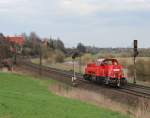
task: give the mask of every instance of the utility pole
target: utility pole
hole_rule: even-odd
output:
[[[80,54],[79,61],[79,72],[81,75],[81,65],[82,67],[81,62],[81,56]]]
[[[134,54],[134,78],[133,83],[136,84],[136,57],[137,57],[139,53],[137,49],[138,49],[138,41],[136,40],[134,40],[134,50],[133,48]]]
[[[17,47],[15,43],[14,45],[14,63],[16,66],[17,62]]]
[[[76,78],[75,71],[75,59],[73,59],[73,77]]]
[[[42,75],[42,44],[40,44],[40,62],[39,66],[40,66],[39,70],[39,74]]]

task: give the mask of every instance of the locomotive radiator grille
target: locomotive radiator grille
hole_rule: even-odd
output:
[[[119,77],[119,73],[114,73],[114,77],[117,78]]]

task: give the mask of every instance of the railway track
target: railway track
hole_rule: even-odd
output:
[[[150,87],[141,85],[133,84],[129,83],[127,86],[119,89],[117,88],[110,88],[116,91],[125,93],[133,95],[138,97],[142,97],[145,98],[150,99]],[[25,66],[27,66],[31,68],[35,69],[40,72],[40,71],[45,72],[55,73],[60,75],[64,77],[70,78],[70,82],[71,80],[72,75],[73,77],[73,72],[69,71],[62,70],[49,67],[43,66],[39,67],[41,66],[34,64],[30,62],[23,62],[22,64]],[[98,85],[93,82],[90,82],[83,79],[81,74],[76,74],[77,81],[83,82],[89,84]],[[104,87],[106,87],[105,85]]]

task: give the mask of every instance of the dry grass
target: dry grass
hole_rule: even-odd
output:
[[[137,59],[136,66],[137,79],[139,80],[146,81],[150,81],[149,79],[150,77],[150,58],[149,60],[139,59],[138,61]],[[133,76],[134,70],[134,65],[130,65],[128,68],[129,72],[129,76]]]
[[[73,64],[65,63],[66,62],[60,63],[51,63],[48,61],[44,59],[43,58],[42,63],[45,67],[46,66],[58,69],[70,71],[73,71]],[[39,59],[32,59],[32,63],[39,64],[40,63]],[[75,66],[75,72],[79,73],[80,71],[79,70],[79,66],[77,63]],[[84,67],[82,64],[81,69],[81,73],[85,72],[84,71]]]
[[[107,97],[97,93],[90,91],[89,91],[82,89],[76,88],[72,88],[66,87],[66,86],[59,83],[60,84],[56,83],[53,85],[49,86],[49,90],[53,92],[53,93],[57,95],[62,96],[69,98],[81,100],[81,101],[93,104],[100,107],[112,109],[110,110],[120,112],[123,114],[126,114],[132,116],[130,117],[139,118],[149,118],[150,114],[150,106],[146,105],[146,103],[144,99],[140,101],[144,101],[140,103],[139,103],[136,108],[131,107],[131,106],[120,103],[112,100]]]
[[[137,118],[150,118],[150,101],[147,101],[144,99],[139,100],[142,102],[138,103],[137,107],[134,112],[134,116]]]

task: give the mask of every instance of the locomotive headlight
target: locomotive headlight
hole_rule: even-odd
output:
[[[121,70],[119,69],[113,69],[113,71],[117,72]]]

